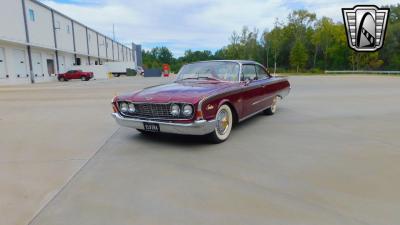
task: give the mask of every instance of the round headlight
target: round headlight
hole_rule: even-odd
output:
[[[171,115],[175,116],[179,116],[180,112],[180,108],[179,105],[175,104],[174,103],[171,107]]]
[[[184,105],[183,110],[183,115],[189,117],[187,116],[191,116],[193,112],[193,109],[191,105]]]
[[[128,106],[128,110],[130,113],[134,113],[135,111],[135,107],[133,103],[129,103]]]
[[[121,112],[127,112],[128,110],[128,104],[124,102],[122,103],[120,103],[120,108]]]

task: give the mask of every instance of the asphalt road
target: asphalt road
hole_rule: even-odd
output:
[[[293,88],[288,98],[281,102],[277,114],[273,116],[260,115],[246,121],[235,128],[229,140],[219,145],[208,144],[200,137],[169,135],[145,136],[132,129],[116,127],[109,114],[109,94],[117,90],[125,91],[164,81],[159,79],[117,79],[110,81],[79,82],[35,87],[36,94],[26,100],[33,112],[35,124],[29,126],[32,131],[28,144],[21,140],[4,145],[16,135],[15,127],[24,126],[23,114],[15,117],[13,109],[26,109],[7,97],[0,97],[0,103],[13,106],[6,111],[1,106],[0,119],[1,135],[9,134],[7,139],[0,138],[0,153],[11,158],[0,164],[7,172],[0,170],[0,182],[9,188],[1,188],[0,197],[11,201],[20,195],[14,190],[24,190],[30,206],[25,206],[24,198],[16,198],[14,213],[22,209],[25,220],[13,220],[9,202],[0,204],[0,211],[7,224],[63,225],[156,224],[170,225],[203,224],[251,225],[256,224],[289,225],[311,224],[315,225],[346,224],[392,225],[400,222],[400,126],[400,79],[395,77],[353,76],[352,77],[291,77]],[[38,172],[39,181],[30,177],[32,172],[14,172],[25,169]],[[42,113],[63,114],[62,118],[45,118]],[[36,141],[41,133],[54,138],[48,141]],[[59,98],[66,100],[52,108],[50,103]],[[49,101],[46,94],[53,92],[54,96]],[[33,182],[35,189],[27,191]],[[7,130],[3,129],[3,123],[8,123]]]

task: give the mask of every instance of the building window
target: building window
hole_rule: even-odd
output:
[[[70,26],[68,25],[67,24],[66,29],[67,33],[70,34]]]
[[[33,22],[35,22],[35,13],[33,9],[29,9],[29,19]]]
[[[61,29],[61,26],[60,21],[56,21],[56,25],[55,29]]]

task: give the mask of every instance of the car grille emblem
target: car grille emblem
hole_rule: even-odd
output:
[[[371,52],[376,51],[383,47],[388,17],[390,9],[386,8],[379,8],[374,5],[358,5],[353,8],[343,8],[342,11],[345,26],[347,34],[347,38],[349,47],[356,51],[363,52]]]

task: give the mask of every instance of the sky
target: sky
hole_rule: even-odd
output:
[[[317,14],[317,17],[327,16],[337,21],[342,21],[341,8],[350,7],[359,4],[373,4],[379,6],[399,3],[399,0],[367,0],[363,1],[345,0],[295,0],[291,1],[283,0],[40,0],[41,2],[102,33],[112,37],[113,23],[115,26],[116,40],[127,45],[133,42],[143,45],[144,50],[159,46],[166,46],[172,51],[175,57],[182,56],[187,49],[198,50],[210,50],[214,52],[229,43],[229,38],[234,30],[240,31],[244,25],[251,29],[255,27],[261,31],[272,29],[275,20],[285,21],[289,13],[296,9],[305,9]]]

